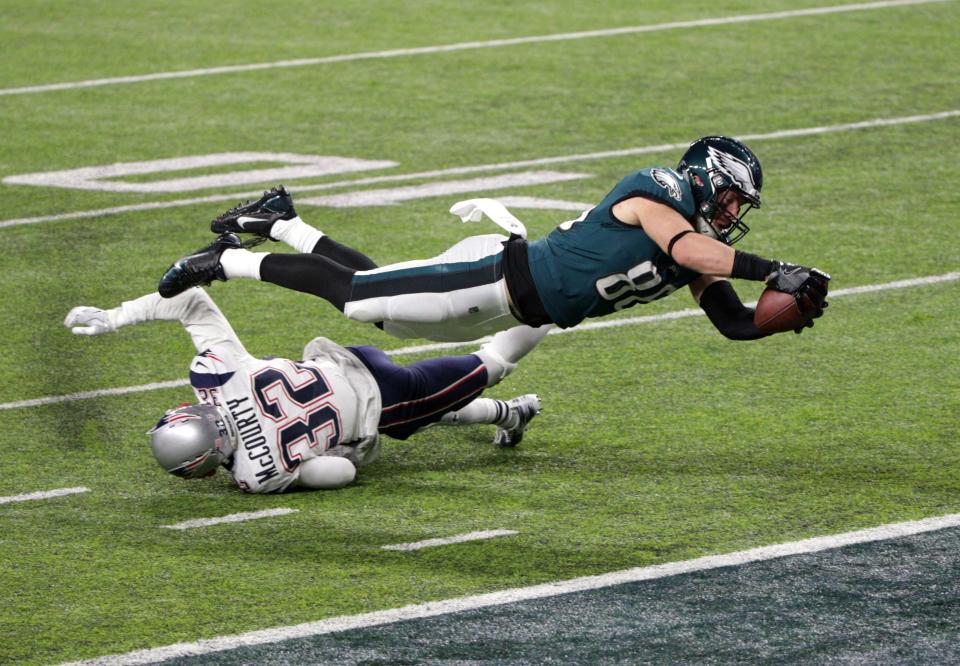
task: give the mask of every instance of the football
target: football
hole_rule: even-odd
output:
[[[762,293],[757,303],[754,316],[754,324],[765,333],[776,333],[795,330],[805,324],[806,319],[801,313],[794,296],[788,293],[768,288]]]

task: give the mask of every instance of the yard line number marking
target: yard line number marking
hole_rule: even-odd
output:
[[[246,646],[260,645],[394,623],[400,621],[431,617],[529,600],[537,599],[696,572],[824,551],[851,545],[887,540],[960,526],[960,513],[920,520],[889,524],[871,528],[677,562],[637,568],[485,594],[456,598],[349,616],[342,616],[291,626],[279,627],[220,637],[74,662],[61,666],[113,666],[152,663],[174,658],[214,653]]]
[[[485,531],[476,531],[444,538],[434,538],[416,542],[387,545],[381,547],[382,550],[400,551],[411,551],[426,548],[460,543],[477,540],[482,540],[505,536],[510,536],[519,533],[512,530],[487,530]]]
[[[8,96],[164,80],[247,72],[283,68],[310,66],[365,60],[372,60],[539,43],[566,41],[683,29],[735,24],[897,7],[951,1],[947,0],[888,0],[878,2],[858,3],[776,12],[752,14],[597,30],[491,40],[465,42],[443,45],[378,51],[230,66],[225,66],[179,71],[115,77],[1,89],[0,96]]]
[[[0,497],[0,504],[49,499],[81,493],[90,492],[90,489],[86,487],[74,487],[70,488],[64,488],[47,491],[36,492],[11,496]]]
[[[189,380],[184,379],[160,382],[128,387],[104,389],[4,403],[0,403],[0,411],[4,410],[39,406],[85,399],[185,386],[189,385]],[[569,329],[552,329],[549,334],[554,335],[657,322],[705,315],[701,309],[696,308],[651,315],[585,323]],[[830,298],[936,284],[960,280],[960,272],[951,272],[940,275],[893,281],[893,282],[840,289],[830,292]],[[479,345],[479,340],[468,342],[433,343],[389,350],[385,350],[388,355],[397,356],[456,349]],[[755,306],[755,302],[745,303],[749,307]]]
[[[161,526],[162,528],[176,530],[183,530],[210,526],[220,524],[241,522],[263,518],[289,514],[298,512],[298,510],[289,508],[278,508],[252,512],[241,512],[220,517],[190,520],[170,525]]]
[[[509,162],[469,166],[407,174],[389,175],[297,187],[298,193],[392,182],[443,177],[490,171],[505,170],[591,160],[625,157],[687,149],[689,142],[684,142],[534,159]],[[259,198],[263,190],[245,192],[215,195],[176,200],[135,204],[99,209],[12,219],[0,221],[0,228],[54,221],[100,217],[132,212],[188,206],[199,204],[230,201],[234,202],[240,198]],[[775,131],[771,133],[740,135],[744,141],[756,141],[803,137],[865,129],[935,121],[960,117],[960,108],[933,113],[889,118],[880,118],[850,123]]]

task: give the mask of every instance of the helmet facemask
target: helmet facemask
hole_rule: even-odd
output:
[[[735,185],[727,184],[716,190],[713,196],[703,202],[700,206],[696,222],[698,231],[728,245],[732,245],[739,241],[749,232],[750,227],[742,220],[749,211],[760,206],[759,198],[752,198],[740,188]],[[724,200],[728,192],[732,192],[741,202],[737,216],[733,214],[727,209]]]

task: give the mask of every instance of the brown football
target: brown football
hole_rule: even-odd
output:
[[[762,293],[755,308],[754,321],[755,325],[766,333],[776,333],[795,330],[805,324],[806,318],[802,315],[793,295],[767,287]]]

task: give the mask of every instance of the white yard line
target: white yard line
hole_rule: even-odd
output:
[[[11,496],[0,497],[0,504],[49,499],[61,497],[81,493],[90,492],[90,489],[85,487],[73,487],[71,488],[64,488],[47,491],[36,492]]]
[[[468,166],[406,174],[387,175],[296,187],[297,195],[308,192],[402,181],[438,178],[490,171],[494,171],[633,156],[682,150],[688,148],[689,142],[683,142],[533,159],[517,161]],[[46,222],[102,217],[124,213],[180,207],[206,203],[223,202],[234,202],[238,199],[261,197],[262,190],[235,193],[224,193],[192,198],[134,204],[98,209],[11,219],[0,221],[0,229],[8,227]],[[759,134],[744,135],[739,138],[751,141],[786,139],[882,127],[928,122],[960,117],[960,108],[940,112],[889,118],[880,118],[850,123],[783,130]]]
[[[460,612],[596,589],[739,565],[819,552],[851,545],[899,538],[960,526],[960,513],[945,516],[885,525],[877,527],[690,560],[632,569],[480,595],[437,601],[351,616],[343,616],[292,626],[280,627],[132,652],[75,662],[65,666],[115,666],[153,663],[168,659],[213,653],[242,647],[266,644]]]
[[[279,508],[252,512],[242,512],[214,518],[194,519],[171,525],[160,526],[165,529],[182,530],[210,526],[220,524],[241,522],[263,518],[289,514],[299,512],[295,509],[285,508]]]
[[[60,403],[106,396],[120,395],[166,388],[180,387],[189,385],[188,380],[182,379],[132,386],[88,391],[58,396],[54,396],[4,403],[0,403],[0,411]],[[705,315],[699,307],[654,315],[588,322],[569,329],[552,329],[550,335],[573,333],[602,329],[658,322]],[[830,292],[830,299],[845,296],[944,283],[960,280],[960,272],[952,272],[939,275],[893,281],[893,282],[840,289]],[[478,346],[481,340],[465,342],[433,343],[412,346],[384,351],[391,356],[400,356]],[[745,304],[752,307],[755,302]]]
[[[18,95],[175,79],[285,68],[311,66],[366,60],[374,60],[541,43],[579,40],[672,30],[727,25],[889,8],[951,1],[947,0],[890,0],[886,1],[849,4],[776,12],[751,14],[596,30],[491,40],[463,42],[452,44],[387,50],[269,62],[106,78],[1,89],[0,96]]]
[[[484,540],[504,536],[510,536],[519,533],[511,530],[488,530],[484,531],[478,531],[457,535],[451,537],[427,539],[422,541],[381,546],[381,550],[402,551],[410,551],[433,547],[460,543],[478,540]]]
[[[580,179],[590,178],[591,174],[579,173],[567,173],[552,171],[526,171],[517,173],[509,173],[463,180],[446,180],[386,189],[368,189],[302,199],[297,201],[308,205],[338,208],[385,206],[407,201],[483,191],[557,183]]]
[[[141,392],[167,388],[179,387],[189,385],[189,381],[185,379],[151,383],[143,385],[87,391],[64,395],[25,400],[0,404],[0,410],[40,406],[44,405],[81,400],[92,398]]]

